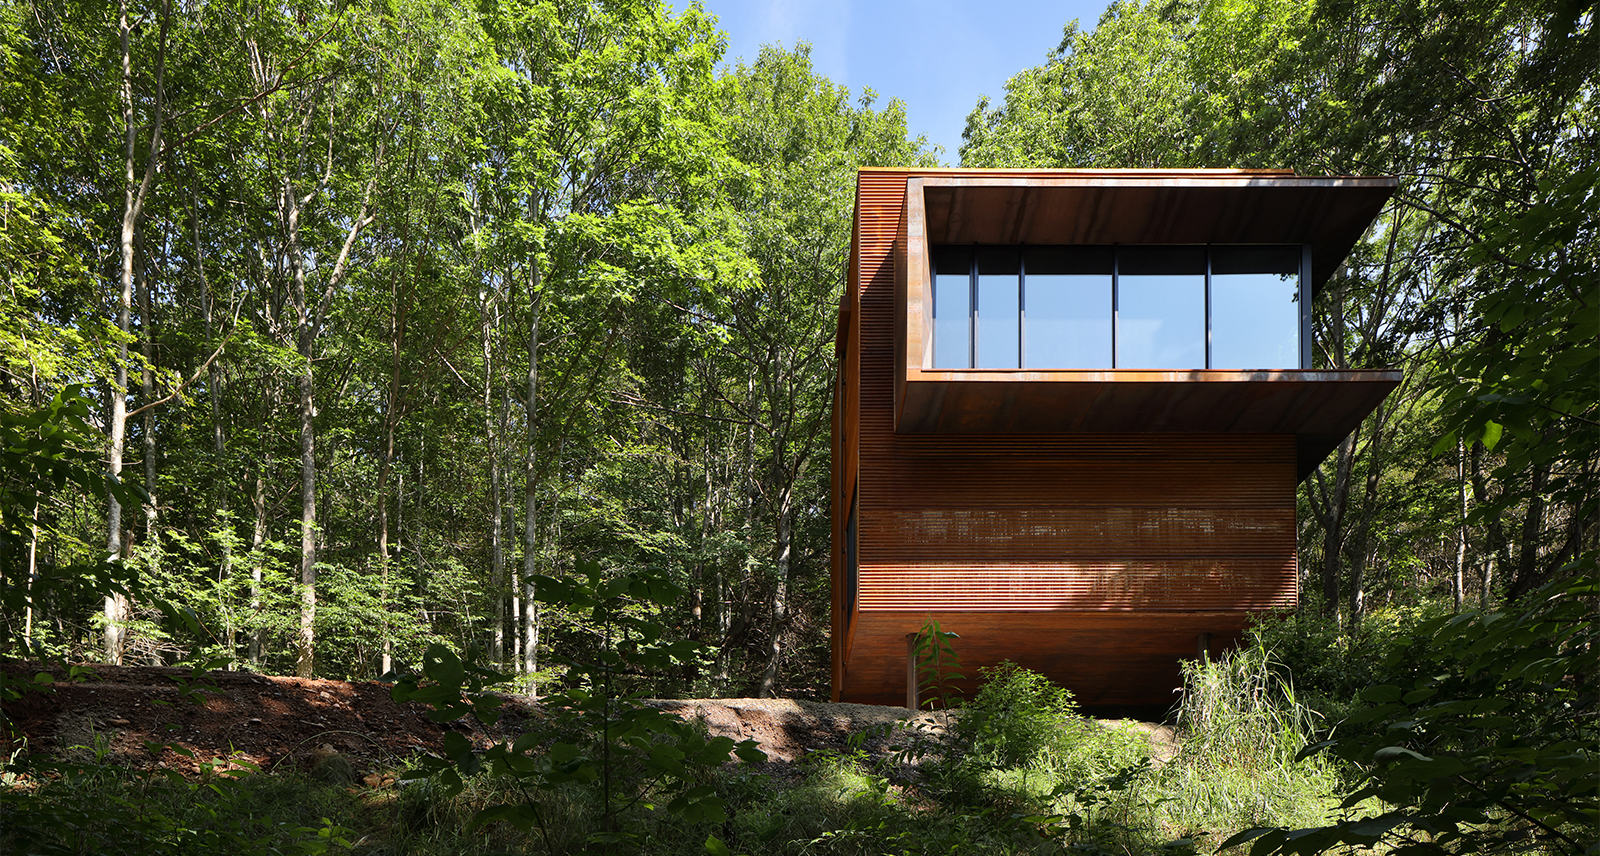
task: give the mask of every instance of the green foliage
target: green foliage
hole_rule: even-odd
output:
[[[1311,711],[1298,701],[1292,684],[1272,674],[1267,647],[1253,645],[1227,653],[1217,661],[1184,661],[1184,693],[1178,709],[1178,727],[1182,731],[1190,759],[1208,766],[1260,769],[1292,761],[1305,746],[1307,736],[1318,731]]]
[[[330,806],[306,799],[305,787],[275,782],[259,772],[235,764],[202,766],[200,779],[190,781],[175,771],[137,772],[97,761],[86,764],[13,764],[8,767],[9,785],[0,788],[0,850],[44,856],[114,852],[131,856],[175,856],[199,853],[231,853],[243,856],[320,856],[352,849],[351,830],[322,816],[308,815],[308,811],[343,813],[347,806]]]
[[[935,703],[947,711],[960,705],[960,692],[952,682],[965,678],[960,672],[960,659],[951,641],[960,637],[955,632],[943,631],[940,622],[930,615],[912,643],[911,654],[917,664],[916,671],[920,705],[931,709]]]
[[[1600,656],[1592,599],[1599,593],[1592,559],[1566,571],[1590,573],[1544,587],[1511,611],[1442,616],[1423,623],[1417,630],[1426,641],[1416,679],[1405,684],[1376,684],[1360,694],[1367,706],[1344,719],[1346,734],[1308,748],[1307,753],[1327,751],[1360,769],[1357,785],[1342,803],[1352,816],[1335,824],[1294,831],[1257,828],[1233,837],[1229,845],[1253,840],[1252,856],[1277,853],[1316,854],[1338,846],[1388,846],[1407,853],[1542,852],[1568,854],[1589,853],[1600,814],[1600,767],[1595,756]],[[1388,667],[1397,674],[1418,654],[1408,646],[1394,646]],[[1380,801],[1378,811],[1363,805],[1369,799]]]
[[[581,562],[578,579],[538,578],[540,602],[582,614],[605,637],[594,661],[569,660],[568,688],[543,699],[550,713],[544,728],[479,752],[460,732],[446,732],[443,757],[424,758],[415,773],[436,776],[450,795],[461,792],[466,777],[481,773],[518,782],[521,798],[499,802],[476,812],[472,827],[501,820],[525,831],[537,829],[549,849],[552,827],[533,794],[549,795],[573,788],[594,787],[601,808],[599,822],[586,838],[588,845],[637,844],[641,839],[634,807],[655,809],[658,803],[690,824],[725,822],[726,802],[705,779],[734,754],[747,761],[765,760],[754,742],[708,737],[690,722],[613,690],[613,674],[625,668],[666,669],[694,654],[695,643],[665,638],[665,628],[631,608],[637,604],[670,605],[682,592],[658,574],[633,572],[606,579],[598,562]],[[434,707],[432,718],[445,724],[468,714],[493,722],[500,700],[485,688],[505,677],[463,661],[443,645],[433,645],[424,658],[420,675],[403,676],[392,691],[396,701],[423,701]]]
[[[1040,675],[1006,661],[995,667],[982,669],[984,683],[978,694],[964,710],[954,726],[955,736],[965,750],[964,755],[974,760],[1005,767],[1021,767],[1042,759],[1046,753],[1056,753],[1073,740],[1073,726],[1079,725],[1071,692]]]
[[[1472,329],[1448,356],[1438,384],[1449,429],[1433,448],[1435,455],[1453,447],[1458,439],[1503,456],[1492,476],[1509,489],[1472,511],[1476,520],[1492,520],[1514,504],[1536,499],[1569,505],[1580,519],[1594,516],[1600,508],[1591,465],[1595,448],[1600,448],[1600,287],[1594,275],[1600,252],[1593,212],[1599,202],[1600,162],[1556,180],[1540,180],[1533,204],[1520,211],[1498,211],[1480,223],[1480,237],[1469,252],[1483,282],[1471,297]],[[1548,474],[1533,483],[1515,476],[1531,470]],[[1569,558],[1575,545],[1562,545]]]
[[[47,606],[64,607],[117,593],[127,595],[138,580],[136,570],[81,543],[81,533],[63,525],[58,505],[69,492],[80,492],[91,497],[114,496],[126,504],[137,504],[145,495],[141,489],[108,477],[96,453],[95,429],[89,424],[89,403],[80,386],[65,386],[46,405],[19,413],[0,408],[0,654],[44,656],[49,650],[41,645],[30,649],[24,615],[38,621]],[[66,561],[42,561],[37,551],[43,538],[66,542],[73,547],[54,551]],[[26,685],[7,686],[0,676],[0,697],[9,698]]]
[[[1337,766],[1322,757],[1303,759],[1297,755],[1319,733],[1320,722],[1293,685],[1274,672],[1275,653],[1257,641],[1214,660],[1186,661],[1183,665],[1184,689],[1176,715],[1177,752],[1150,779],[1157,814],[1169,828],[1224,834],[1266,823],[1294,824],[1319,822],[1336,803]]]

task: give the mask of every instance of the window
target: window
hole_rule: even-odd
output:
[[[1212,339],[1210,367],[1222,369],[1265,369],[1300,365],[1298,290],[1300,261],[1299,247],[1237,248],[1214,248],[1212,253],[1210,282]]]
[[[1024,365],[1030,367],[1106,367],[1113,363],[1113,256],[1109,247],[1029,247],[1023,254],[1028,273],[1024,330]]]
[[[1236,247],[1230,246],[975,246],[937,246],[933,253],[933,369],[1292,369],[1301,367],[1301,246]]]
[[[1172,247],[1132,247],[1118,249],[1116,284],[1116,367],[1136,369],[1181,369],[1206,367],[1206,248]]]
[[[971,332],[973,303],[971,298],[973,254],[970,250],[943,248],[934,251],[934,295],[933,300],[934,354],[933,367],[937,369],[963,369],[972,367]]]

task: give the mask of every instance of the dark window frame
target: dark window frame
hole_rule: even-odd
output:
[[[967,356],[965,369],[935,367],[935,370],[975,370],[1006,371],[1051,370],[1059,367],[1027,365],[1027,245],[944,244],[934,246],[930,254],[929,299],[934,302],[938,275],[960,274],[938,270],[935,262],[941,250],[962,250],[967,258],[968,307],[966,329]],[[1287,370],[1310,370],[1315,355],[1312,339],[1313,322],[1308,291],[1312,263],[1310,244],[1225,244],[1179,245],[1114,244],[1105,246],[1111,253],[1111,365],[1098,367],[1087,366],[1064,369],[1117,370],[1120,328],[1120,291],[1121,265],[1124,251],[1161,247],[1203,247],[1205,254],[1204,277],[1204,367],[1172,368],[1176,370],[1211,370],[1213,362],[1213,299],[1214,251],[1219,248],[1298,249],[1299,258],[1294,299],[1298,308],[1298,366]],[[1014,250],[1017,257],[1017,368],[979,369],[977,359],[980,349],[979,261],[981,252],[1004,247]],[[935,323],[928,328],[931,341],[930,354],[938,354],[937,327]]]

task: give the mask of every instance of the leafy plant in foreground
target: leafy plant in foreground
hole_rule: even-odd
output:
[[[568,787],[595,787],[603,810],[599,825],[587,836],[588,844],[602,850],[639,841],[633,809],[665,809],[689,822],[725,822],[725,802],[705,780],[733,754],[746,761],[766,760],[752,739],[737,743],[726,737],[708,737],[693,724],[632,697],[613,693],[613,675],[623,668],[668,669],[699,655],[700,644],[687,640],[665,641],[663,626],[629,609],[633,604],[671,605],[682,591],[656,573],[644,571],[604,579],[598,562],[579,562],[577,580],[537,576],[538,600],[580,615],[605,635],[593,661],[568,660],[570,687],[544,698],[545,726],[479,752],[462,732],[446,731],[443,757],[423,758],[414,778],[434,775],[452,797],[461,791],[465,777],[484,772],[514,781],[513,798],[484,807],[470,822],[473,827],[501,819],[524,831],[538,831],[552,853],[551,827],[540,811],[541,797]],[[434,722],[449,723],[469,714],[488,724],[496,720],[501,699],[488,689],[510,678],[464,661],[443,645],[434,644],[425,654],[421,675],[402,675],[391,692],[395,700],[430,703]]]
[[[952,682],[964,679],[961,669],[960,659],[951,642],[960,637],[956,633],[943,630],[939,621],[930,615],[913,640],[912,655],[917,662],[916,671],[920,705],[931,708],[936,701],[941,708],[947,711],[961,704],[960,691]]]
[[[1376,685],[1361,693],[1368,706],[1344,720],[1361,731],[1308,747],[1301,755],[1329,751],[1366,771],[1342,804],[1348,812],[1374,798],[1384,809],[1325,826],[1298,830],[1255,828],[1233,836],[1223,848],[1253,841],[1251,855],[1320,853],[1339,846],[1388,846],[1396,854],[1519,853],[1537,850],[1567,856],[1600,852],[1593,835],[1600,822],[1600,727],[1595,720],[1600,708],[1600,635],[1593,620],[1593,601],[1600,592],[1592,558],[1566,570],[1586,574],[1549,584],[1507,612],[1468,612],[1424,622],[1418,633],[1427,640],[1422,675],[1409,686]],[[1397,647],[1391,657],[1411,656],[1409,648]]]
[[[271,811],[258,806],[259,792],[247,785],[260,771],[237,762],[218,772],[219,762],[201,764],[201,777],[191,781],[175,770],[139,772],[112,765],[99,756],[94,763],[56,763],[21,760],[9,769],[23,780],[0,788],[0,853],[54,854],[117,853],[132,856],[175,856],[200,853],[227,853],[233,856],[313,856],[349,850],[351,830],[323,816],[315,825],[270,823]]]

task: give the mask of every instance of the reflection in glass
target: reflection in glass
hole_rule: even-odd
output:
[[[1020,260],[1016,247],[985,247],[977,251],[976,357],[975,368],[1014,369],[1020,367]]]
[[[1119,251],[1117,286],[1116,367],[1120,369],[1202,369],[1206,367],[1205,248],[1182,248],[1140,247]]]
[[[971,367],[971,309],[970,254],[959,250],[944,249],[934,253],[933,338],[934,346],[933,369],[965,369]]]
[[[1295,369],[1300,368],[1298,283],[1299,247],[1221,248],[1213,249],[1211,291],[1211,367],[1218,369]]]
[[[1019,276],[1015,274],[980,274],[978,278],[977,335],[977,368],[1019,368]]]
[[[1024,367],[1051,369],[1078,368],[1104,369],[1112,366],[1112,247],[1037,246],[1026,248],[1023,311]]]
[[[1109,368],[1112,364],[1112,279],[1110,275],[1030,274],[1027,278],[1025,322],[1025,366],[1029,368]]]

